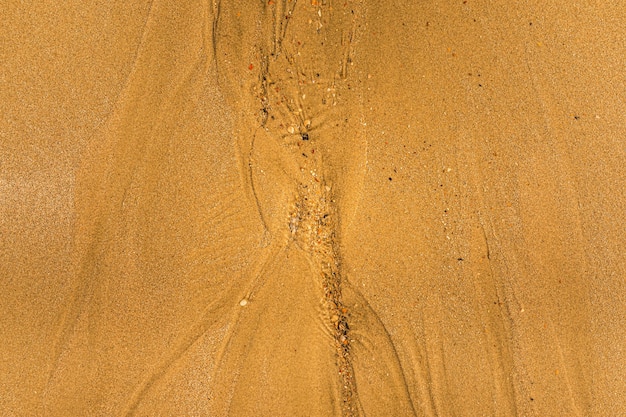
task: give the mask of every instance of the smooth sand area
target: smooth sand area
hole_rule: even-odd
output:
[[[8,2],[0,9],[0,341],[0,416],[469,416],[626,416],[626,9],[624,2],[526,1],[189,0]]]

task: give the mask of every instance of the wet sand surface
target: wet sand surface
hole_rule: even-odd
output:
[[[403,1],[278,0],[245,2],[159,0],[90,4],[74,0],[56,4],[10,2],[3,8],[0,125],[0,415],[12,416],[626,416],[626,117],[626,6],[569,2]]]

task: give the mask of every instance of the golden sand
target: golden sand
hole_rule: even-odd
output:
[[[549,2],[301,0],[70,2],[10,2],[1,9],[0,177],[0,416],[626,416],[626,106],[626,5]]]

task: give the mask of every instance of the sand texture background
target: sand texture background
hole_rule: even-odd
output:
[[[626,416],[626,5],[620,2],[530,1],[188,0],[21,2],[9,0],[0,11],[0,416]]]

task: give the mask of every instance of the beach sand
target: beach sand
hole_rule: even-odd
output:
[[[555,1],[336,1],[326,0],[69,2],[9,3],[3,7],[0,120],[0,412],[1,416],[616,416],[626,415],[626,81],[626,6]]]

